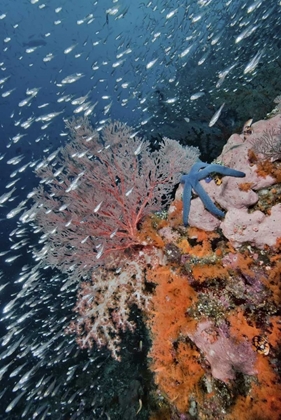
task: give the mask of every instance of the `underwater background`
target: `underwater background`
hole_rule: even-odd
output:
[[[159,149],[164,137],[176,140],[183,146],[200,149],[200,160],[210,163],[219,156],[232,133],[241,133],[247,120],[259,121],[269,116],[276,104],[274,100],[281,92],[281,61],[280,54],[281,2],[277,0],[173,0],[118,0],[76,1],[32,0],[12,1],[0,0],[1,53],[0,58],[0,163],[1,167],[0,186],[1,320],[0,419],[167,419],[229,419],[227,410],[234,404],[234,396],[222,386],[219,390],[222,400],[229,400],[223,405],[217,401],[200,412],[193,400],[188,409],[183,404],[171,409],[174,398],[160,393],[154,381],[154,372],[149,366],[148,356],[152,340],[148,330],[154,327],[143,318],[140,308],[133,302],[131,316],[135,323],[134,331],[121,331],[121,362],[114,360],[106,346],[80,350],[73,335],[66,335],[65,331],[73,317],[78,285],[74,282],[67,283],[67,276],[46,263],[38,269],[40,238],[32,220],[28,228],[20,219],[20,213],[31,207],[28,194],[41,182],[34,172],[36,166],[49,156],[70,142],[66,121],[72,118],[88,118],[94,130],[102,133],[107,124],[117,120],[133,128],[131,137],[147,138],[152,152]],[[264,311],[276,317],[280,315],[273,304]],[[215,236],[210,238],[214,249],[219,241]],[[232,305],[241,305],[239,292]],[[281,418],[280,407],[274,410],[277,419]],[[160,229],[160,221],[156,220],[153,225]],[[251,369],[241,371],[251,376]],[[242,387],[240,376],[236,385]],[[197,284],[194,290],[203,292]],[[280,355],[277,351],[274,357],[278,360]],[[179,264],[176,256],[172,263]],[[147,276],[148,290],[151,281]]]

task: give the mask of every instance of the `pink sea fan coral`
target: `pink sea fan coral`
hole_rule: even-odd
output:
[[[199,152],[197,148],[183,147],[175,141],[165,138],[158,151],[151,151],[148,142],[134,135],[132,131],[127,125],[116,122],[107,125],[99,132],[92,129],[87,120],[71,120],[68,124],[72,140],[57,153],[53,153],[37,166],[36,173],[41,178],[40,185],[34,194],[35,205],[21,217],[22,221],[32,221],[43,234],[41,240],[44,244],[43,249],[36,255],[46,263],[61,270],[76,279],[86,274],[94,267],[104,263],[115,266],[125,250],[141,243],[138,234],[138,223],[149,213],[161,209],[163,202],[168,200],[173,187],[179,180],[180,173],[187,172],[198,157]]]
[[[162,209],[163,205],[169,201],[174,185],[179,181],[181,173],[188,171],[198,157],[199,149],[190,147],[183,147],[175,141],[165,138],[157,151],[151,151],[149,143],[135,135],[127,125],[116,122],[108,124],[100,131],[93,130],[86,119],[70,120],[67,124],[71,137],[70,142],[64,147],[53,153],[37,166],[36,173],[41,178],[40,185],[31,195],[35,202],[32,208],[26,211],[21,217],[22,222],[31,223],[35,231],[42,233],[40,241],[42,247],[33,251],[35,258],[43,265],[57,268],[63,273],[67,274],[67,278],[61,290],[68,288],[70,284],[92,277],[92,282],[84,281],[80,283],[77,303],[74,309],[76,316],[65,331],[76,334],[78,344],[82,347],[91,347],[94,342],[99,346],[107,346],[114,358],[119,359],[120,332],[134,328],[134,323],[129,319],[130,309],[134,303],[141,310],[147,309],[149,299],[145,291],[144,266],[159,264],[162,257],[157,250],[143,242],[139,230],[143,218],[152,212]]]

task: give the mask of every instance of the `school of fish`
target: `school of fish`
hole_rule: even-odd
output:
[[[117,386],[107,373],[110,358],[106,350],[81,351],[77,346],[74,337],[65,335],[64,330],[72,318],[77,286],[46,265],[43,270],[40,263],[44,257],[36,232],[32,234],[24,219],[26,212],[31,206],[32,190],[38,183],[33,171],[48,155],[48,163],[55,159],[59,148],[68,140],[64,122],[74,115],[87,117],[98,131],[109,121],[118,119],[134,127],[135,132],[148,135],[160,132],[164,124],[174,125],[181,120],[187,129],[192,122],[203,120],[207,128],[215,128],[231,106],[230,97],[240,90],[250,89],[261,72],[280,61],[279,29],[281,24],[281,0],[141,0],[111,0],[80,2],[73,0],[24,0],[15,7],[15,1],[2,0],[0,7],[1,44],[0,67],[0,162],[1,168],[0,187],[1,255],[0,272],[1,323],[0,366],[0,419],[118,419],[110,389]],[[269,90],[274,80],[264,80],[263,90]]]

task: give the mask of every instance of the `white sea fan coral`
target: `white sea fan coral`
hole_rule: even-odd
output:
[[[255,154],[260,155],[265,159],[268,159],[273,162],[281,159],[281,127],[277,128],[277,129],[270,127],[264,131],[262,136],[257,139],[253,140],[252,144],[253,144],[252,150],[253,150]]]

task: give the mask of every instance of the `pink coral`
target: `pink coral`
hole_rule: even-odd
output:
[[[221,154],[216,161],[234,169],[244,172],[246,176],[243,180],[230,177],[224,177],[220,186],[213,182],[207,183],[203,180],[201,182],[204,188],[212,200],[219,204],[222,208],[227,210],[226,216],[223,221],[214,216],[207,211],[199,198],[192,199],[189,220],[189,224],[204,230],[211,231],[219,227],[222,229],[223,233],[231,242],[233,246],[237,247],[246,242],[261,248],[267,245],[271,246],[275,244],[276,239],[281,236],[281,208],[279,204],[272,207],[270,215],[266,215],[260,211],[249,212],[248,209],[259,201],[259,197],[257,192],[262,189],[274,185],[277,181],[271,176],[260,176],[257,172],[257,166],[250,163],[248,155],[248,151],[253,148],[265,132],[274,131],[280,131],[281,119],[281,115],[277,116],[269,120],[260,121],[252,125],[253,133],[244,140],[243,135],[234,134],[230,137]],[[250,187],[249,189],[238,188],[246,182]],[[181,186],[176,196],[178,197],[181,193]]]
[[[123,262],[122,268],[115,270],[109,270],[102,268],[93,272],[92,280],[82,282],[78,291],[78,297],[76,305],[73,310],[78,314],[65,331],[68,333],[75,333],[77,342],[81,348],[91,348],[94,343],[99,347],[106,346],[111,352],[113,358],[120,361],[120,333],[129,330],[134,330],[136,324],[129,319],[131,306],[134,304],[142,311],[147,311],[150,305],[151,296],[145,291],[144,270],[148,265],[154,268],[164,262],[161,250],[154,248],[148,248],[144,254],[143,251],[135,252],[131,259]]]
[[[92,347],[94,342],[100,347],[107,346],[114,358],[120,360],[119,352],[120,336],[120,332],[128,329],[133,330],[135,326],[129,318],[130,313],[129,308],[132,304],[136,304],[141,309],[148,309],[149,298],[144,292],[143,269],[142,265],[136,262],[131,262],[125,266],[121,272],[116,272],[100,269],[97,273],[93,273],[92,282],[82,282],[78,294],[78,300],[74,309],[78,316],[69,326],[66,331],[69,333],[75,333],[77,337],[77,342],[81,348],[85,348]]]
[[[230,338],[225,330],[227,328],[217,328],[209,321],[204,321],[198,324],[196,332],[192,334],[188,334],[190,339],[192,340],[204,355],[209,362],[214,378],[219,379],[225,382],[235,378],[235,372],[242,372],[243,374],[252,375],[256,374],[255,367],[256,355],[250,343],[245,341],[238,344],[234,338]]]
[[[37,166],[37,174],[41,179],[40,186],[33,195],[35,205],[21,217],[21,221],[34,221],[37,228],[43,232],[42,241],[45,245],[38,258],[76,279],[85,275],[96,266],[104,264],[117,266],[120,258],[126,249],[142,244],[138,234],[139,223],[147,215],[162,208],[164,199],[168,200],[174,184],[178,182],[180,172],[189,170],[200,152],[195,148],[185,148],[173,140],[165,139],[159,150],[152,153],[148,143],[132,134],[132,130],[124,124],[117,122],[105,126],[101,132],[94,131],[86,120],[82,120],[69,122],[72,139],[59,153],[53,154]]]
[[[221,225],[223,233],[231,242],[236,247],[241,245],[245,242],[249,242],[254,245],[261,248],[265,245],[273,246],[276,244],[276,240],[281,237],[281,204],[277,204],[271,208],[271,215],[266,215],[262,212],[257,210],[252,213],[248,213],[247,209],[233,209],[227,213],[225,218]]]
[[[147,215],[162,208],[164,202],[169,200],[174,186],[179,180],[180,173],[188,171],[198,156],[199,152],[198,148],[184,147],[172,139],[165,138],[157,151],[151,151],[149,143],[136,136],[127,125],[117,122],[108,124],[99,132],[93,130],[86,119],[71,120],[68,125],[72,139],[65,147],[49,156],[37,166],[36,172],[41,179],[39,188],[35,190],[32,196],[36,204],[21,216],[22,222],[32,222],[36,231],[42,232],[41,241],[43,249],[34,251],[36,259],[67,274],[67,280],[61,289],[65,289],[71,284],[92,275],[92,282],[82,282],[78,294],[78,300],[75,310],[79,315],[71,324],[67,331],[76,333],[78,342],[81,347],[91,347],[94,341],[99,346],[106,345],[117,360],[121,332],[135,327],[129,319],[130,307],[134,303],[141,309],[146,309],[148,300],[144,290],[145,281],[142,268],[148,263],[153,267],[158,258],[157,251],[148,246],[139,234],[139,224]],[[144,254],[142,248],[148,248]]]

